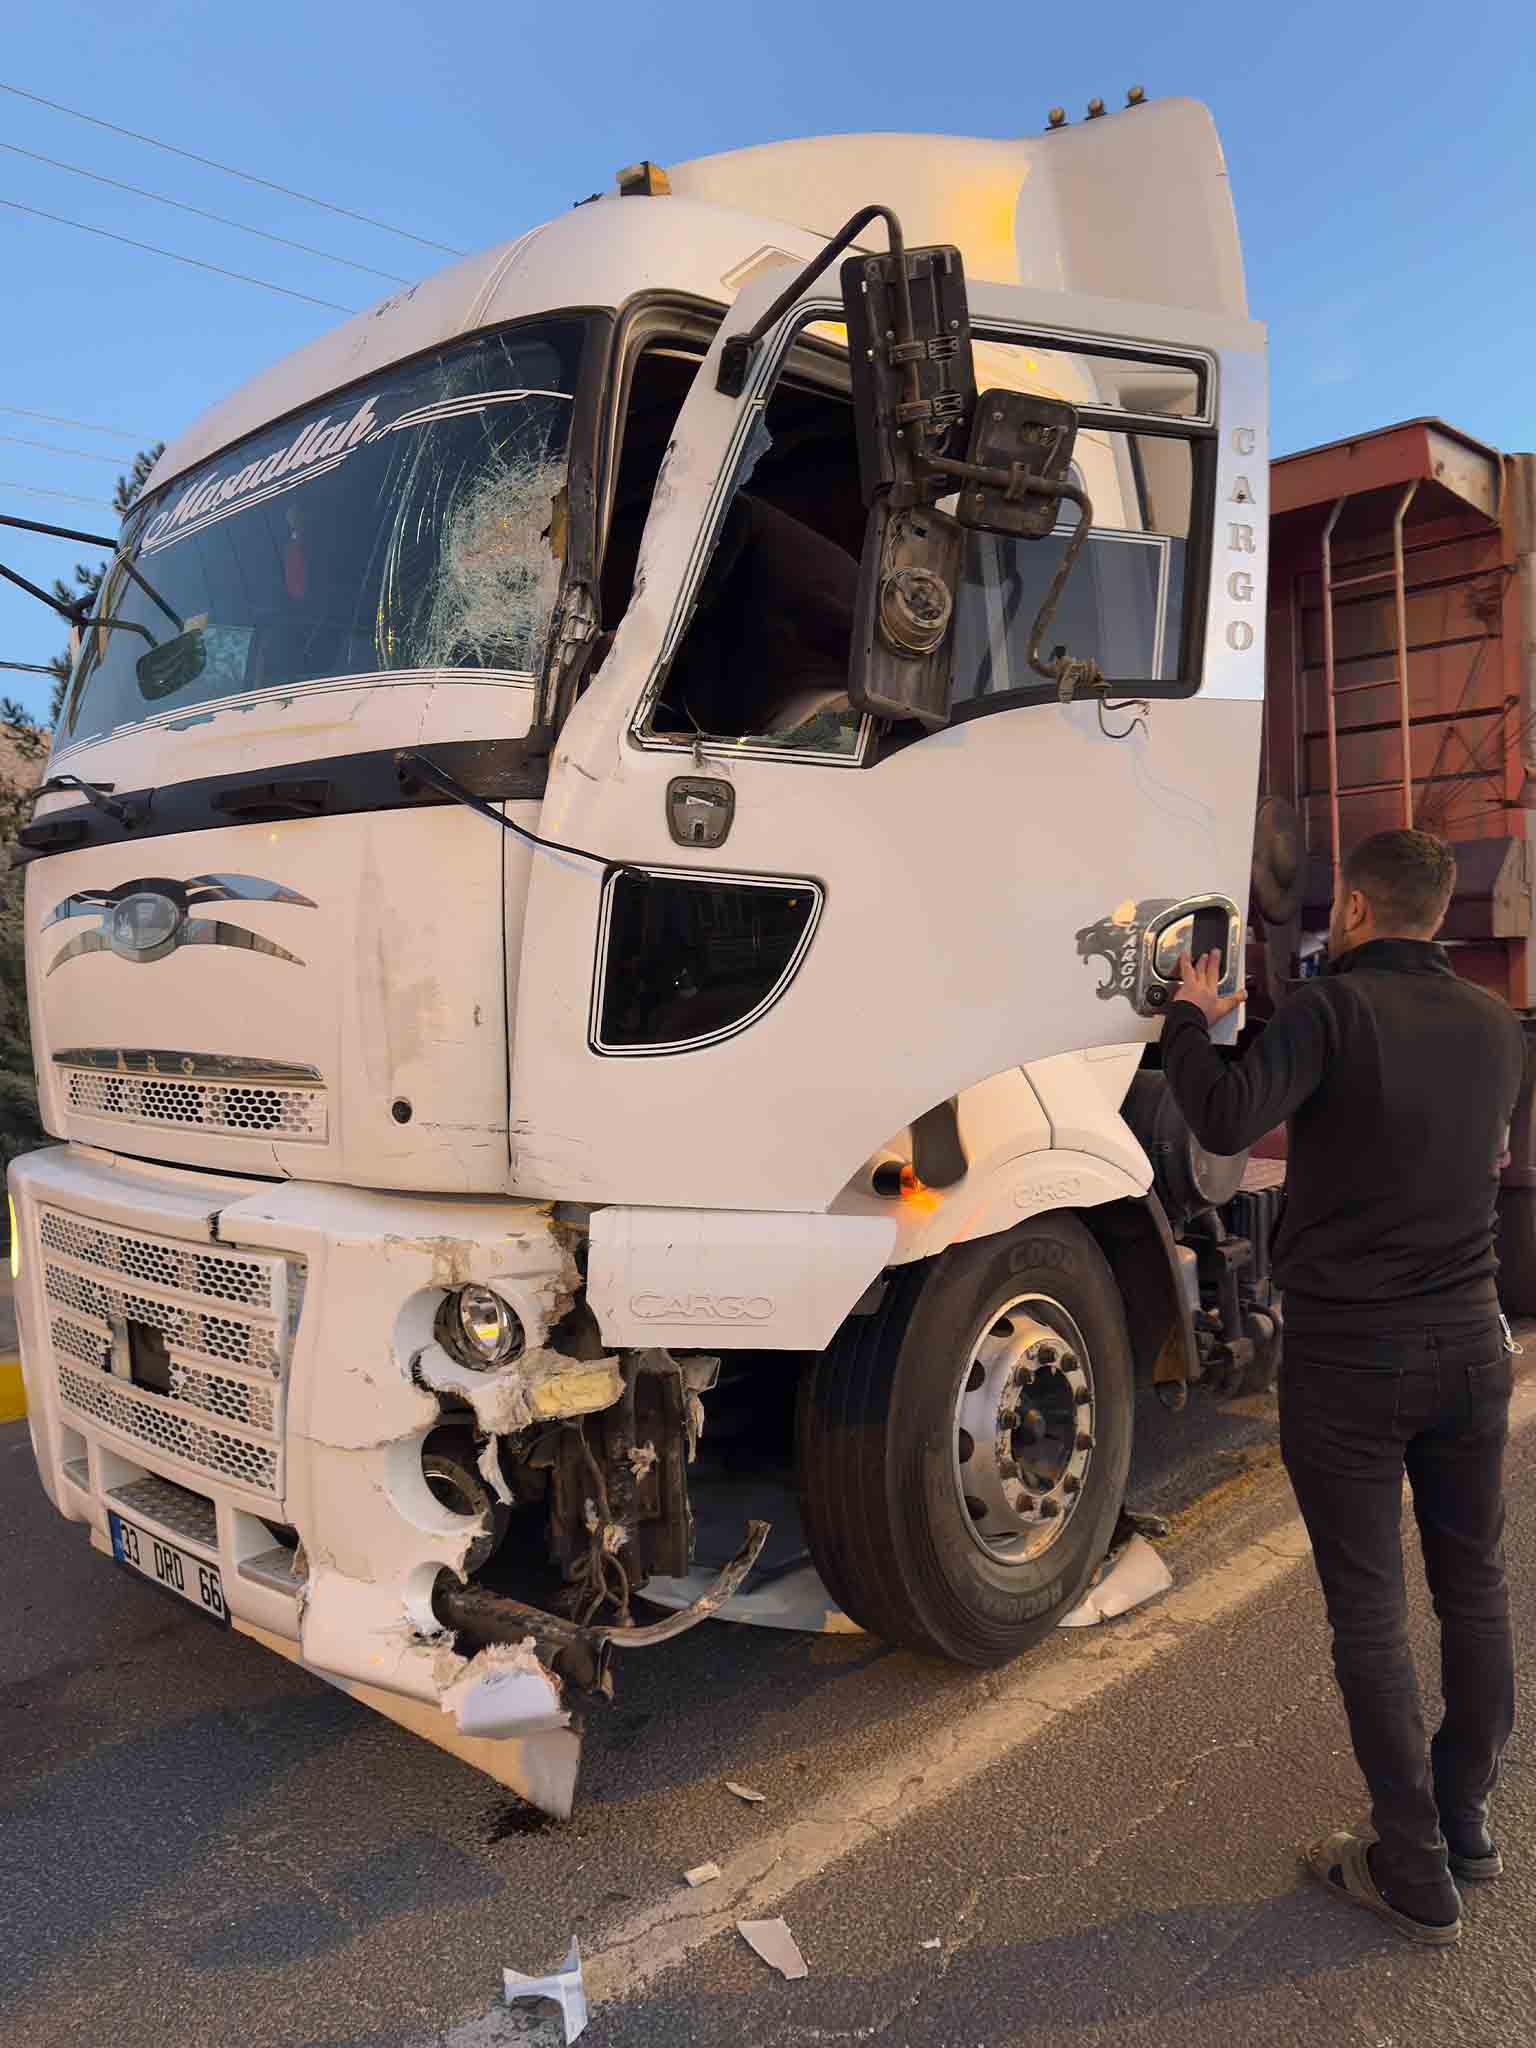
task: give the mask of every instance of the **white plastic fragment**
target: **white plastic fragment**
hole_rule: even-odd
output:
[[[531,1638],[518,1645],[492,1645],[478,1652],[440,1695],[441,1708],[452,1715],[460,1732],[468,1736],[493,1739],[530,1736],[568,1729],[571,1713],[562,1707],[559,1683],[538,1660]]]
[[[1170,1588],[1173,1583],[1171,1572],[1153,1547],[1139,1534],[1132,1537],[1094,1583],[1081,1603],[1062,1619],[1058,1626],[1065,1628],[1087,1627],[1125,1613]]]
[[[920,1945],[924,1950],[939,1950],[942,1946],[942,1942],[941,1938],[934,1938],[923,1941]]]
[[[741,1921],[737,1923],[738,1931],[762,1960],[788,1980],[805,1979],[808,1975],[808,1968],[790,1931],[782,1918],[764,1921]]]
[[[733,1781],[726,1781],[726,1789],[745,1802],[750,1803],[766,1803],[767,1795]]]
[[[722,1874],[720,1866],[711,1860],[684,1873],[686,1883],[692,1888],[696,1888],[704,1884],[719,1879]]]
[[[548,1999],[560,2006],[567,2048],[581,2033],[587,2024],[588,2010],[582,1975],[578,1940],[573,1940],[563,1969],[541,1977],[531,1977],[509,1968],[503,1970],[504,1998],[507,2003],[534,1998]]]

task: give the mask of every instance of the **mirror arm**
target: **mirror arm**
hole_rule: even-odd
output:
[[[17,572],[0,563],[0,576],[40,601],[72,625],[79,625],[82,621],[82,607],[60,599],[36,585]]]
[[[789,310],[807,289],[873,220],[880,219],[886,223],[891,254],[899,260],[904,254],[904,235],[898,217],[888,208],[872,204],[853,216],[815,258],[803,268],[747,332],[729,337],[723,344],[716,387],[722,394],[736,398],[743,391],[752,357],[766,332]],[[910,284],[904,263],[898,262],[898,303],[900,327],[896,347],[911,343],[913,330]],[[907,364],[910,395],[916,400],[920,395],[916,362]]]
[[[75,541],[83,544],[99,546],[115,552],[119,543],[112,538],[31,520],[13,515],[0,515],[0,526]]]
[[[125,558],[120,565],[124,571],[144,592],[176,629],[178,635],[186,631],[186,624],[132,563]]]
[[[1081,517],[1039,608],[1031,630],[1027,651],[1028,664],[1035,672],[1056,684],[1060,701],[1068,702],[1080,691],[1090,694],[1102,693],[1105,679],[1096,661],[1071,657],[1064,649],[1058,650],[1049,663],[1041,660],[1040,645],[1088,535],[1093,510],[1087,496],[1074,488],[1059,487],[1059,495],[1072,497],[1081,506]]]
[[[104,626],[113,629],[121,629],[136,633],[145,639],[153,649],[161,644],[145,625],[115,616],[99,615],[95,617],[85,617],[79,622],[87,629]]]
[[[1090,693],[1103,688],[1104,676],[1096,661],[1074,658],[1062,650],[1048,662],[1041,659],[1040,646],[1093,524],[1093,507],[1087,492],[1067,480],[1038,477],[1016,464],[1007,471],[991,469],[945,457],[924,457],[927,467],[959,481],[977,483],[1012,500],[1031,494],[1067,499],[1079,506],[1080,518],[1032,624],[1027,651],[1028,664],[1035,672],[1056,685],[1061,701],[1069,701],[1079,690]]]

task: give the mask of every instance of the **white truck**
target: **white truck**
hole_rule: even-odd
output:
[[[620,175],[617,190],[404,290],[258,375],[171,442],[128,521],[79,652],[35,821],[23,831],[31,1010],[47,1147],[12,1166],[13,1256],[31,1434],[44,1489],[96,1546],[561,1814],[573,1800],[583,1695],[611,1690],[615,1666],[709,1614],[856,1626],[940,1657],[994,1664],[1036,1642],[1083,1593],[1121,1512],[1138,1378],[1178,1406],[1191,1379],[1237,1373],[1275,1344],[1261,1257],[1228,1228],[1243,1164],[1201,1155],[1160,1090],[1155,1040],[1180,949],[1215,947],[1239,976],[1264,696],[1265,379],[1217,137],[1203,107],[1132,97],[1127,109],[1010,142],[880,134],[795,142]]]

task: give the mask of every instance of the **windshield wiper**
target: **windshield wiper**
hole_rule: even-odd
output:
[[[92,783],[70,773],[51,777],[38,786],[32,793],[34,802],[49,793],[80,793],[88,803],[125,827],[131,827],[135,821],[132,813],[123,805],[113,800],[112,793],[116,786],[112,783]]]

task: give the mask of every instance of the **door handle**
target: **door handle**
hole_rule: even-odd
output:
[[[684,846],[718,847],[727,839],[734,818],[735,788],[721,777],[681,776],[670,779],[667,787],[666,808],[669,831],[675,843]]]
[[[1178,961],[1185,952],[1198,961],[1206,952],[1217,952],[1220,963],[1218,990],[1223,995],[1236,992],[1242,970],[1243,921],[1235,902],[1216,894],[1189,898],[1160,906],[1145,906],[1152,913],[1144,921],[1132,1002],[1140,1015],[1158,1016],[1172,1000],[1179,978]]]

